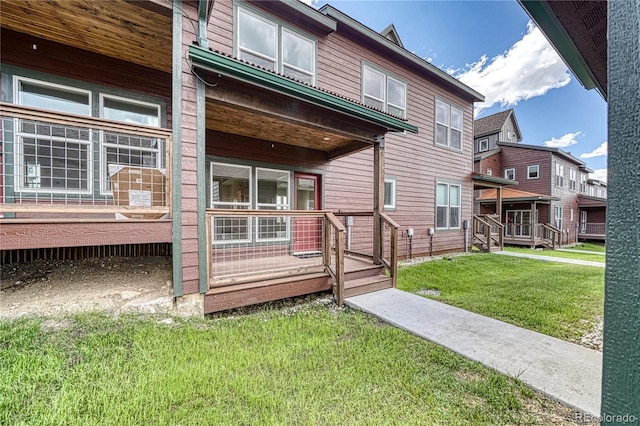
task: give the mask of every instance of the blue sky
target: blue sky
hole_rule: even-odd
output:
[[[476,118],[483,117],[513,107],[526,144],[558,147],[583,160],[595,172],[592,177],[606,181],[606,152],[607,130],[606,103],[596,91],[584,89],[562,61],[516,0],[496,0],[492,1],[464,0],[449,1],[417,0],[412,1],[346,0],[327,3],[374,30],[379,32],[393,22],[406,49],[448,72],[487,97],[486,103],[476,105]],[[304,0],[316,7],[324,5],[325,1]]]

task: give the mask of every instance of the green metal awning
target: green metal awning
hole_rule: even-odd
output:
[[[387,131],[396,132],[407,131],[413,133],[418,133],[418,128],[408,122],[341,97],[295,81],[272,72],[255,67],[219,53],[197,46],[189,46],[189,56],[194,67],[220,74],[226,76],[310,103],[310,104],[344,114],[356,119],[362,120],[387,129]]]

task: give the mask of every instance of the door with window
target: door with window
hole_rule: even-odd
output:
[[[580,213],[580,231],[584,233],[587,229],[587,211],[585,210],[581,210]]]
[[[322,235],[322,219],[314,217],[296,217],[294,220],[294,233],[293,238],[294,254],[307,254],[312,255],[321,253]],[[307,211],[321,210],[321,185],[320,175],[299,173],[294,173],[294,197],[295,209]]]

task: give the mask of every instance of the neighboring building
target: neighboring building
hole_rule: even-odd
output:
[[[472,218],[473,103],[483,96],[405,49],[393,24],[379,34],[329,6],[317,10],[295,1],[246,2],[236,1],[125,1],[85,3],[34,1],[27,10],[18,3],[2,0],[2,136],[3,156],[0,249],[4,258],[73,253],[173,254],[173,288],[178,305],[193,303],[210,312],[333,288],[339,304],[346,296],[395,285],[398,257],[466,249],[464,221]]]
[[[474,172],[480,175],[496,176],[517,181],[511,189],[521,192],[517,194],[504,194],[502,200],[502,214],[500,220],[505,226],[505,243],[535,246],[543,243],[541,224],[546,224],[559,230],[558,243],[565,244],[588,239],[605,240],[606,196],[606,183],[587,178],[591,171],[583,161],[560,149],[519,143],[521,137],[513,109],[476,120],[474,142],[477,149],[474,158]],[[476,212],[482,214],[494,213],[496,200],[495,190],[476,193]],[[505,129],[512,128],[516,138],[511,142],[503,140]],[[491,141],[486,150],[485,140]]]

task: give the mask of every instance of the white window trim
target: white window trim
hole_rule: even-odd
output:
[[[287,170],[266,168],[262,167],[255,167],[255,205],[258,210],[262,207],[272,207],[276,210],[281,210],[285,211],[290,210],[292,197],[291,176],[291,172]],[[258,203],[259,188],[258,185],[259,171],[267,171],[285,173],[287,174],[287,204]],[[265,242],[288,241],[291,237],[291,227],[289,221],[285,217],[286,225],[285,237],[277,238],[259,238],[259,218],[256,218],[255,235],[255,242]]]
[[[391,194],[392,204],[384,204],[384,209],[392,209],[390,210],[396,209],[397,203],[397,179],[395,178],[389,177],[385,177],[384,181],[385,185],[385,188],[387,183],[390,183],[392,189]]]
[[[456,106],[451,103],[438,98],[436,98],[435,102],[434,119],[436,126],[434,126],[434,141],[435,145],[441,147],[445,147],[454,151],[459,152],[463,152],[464,142],[464,133],[463,129],[464,125],[464,110]],[[451,146],[451,133],[452,129],[451,122],[451,109],[455,109],[460,112],[460,113],[463,118],[463,124],[461,129],[453,129],[460,131],[460,148],[455,148]],[[439,103],[446,105],[449,109],[449,123],[437,122],[437,104]],[[437,124],[443,125],[447,127],[447,144],[441,144],[437,142],[437,130],[436,128]]]
[[[539,165],[529,165],[531,166],[527,166],[527,179],[530,180],[535,179],[539,179],[540,177],[540,170]],[[535,171],[535,177],[531,177],[531,173],[534,169]]]
[[[487,138],[483,138],[478,141],[478,150],[479,152],[483,152],[488,151],[489,143],[489,139]],[[482,147],[483,143],[486,143],[486,145],[484,148]]]
[[[554,183],[556,187],[563,188],[564,186],[564,164],[563,164],[558,161],[556,161],[555,170],[555,181]]]
[[[317,51],[317,42],[314,38],[306,36],[292,28],[284,25],[277,21],[264,16],[248,8],[241,6],[236,6],[235,11],[234,39],[235,43],[234,51],[237,58],[241,57],[241,51],[245,51],[250,54],[275,63],[275,71],[279,74],[284,76],[284,68],[285,66],[301,73],[311,76],[311,86],[317,86],[317,70],[318,66]],[[240,13],[245,13],[270,25],[275,28],[275,33],[276,37],[275,44],[275,57],[271,57],[247,48],[242,48],[240,44]],[[283,47],[283,32],[305,40],[312,44],[312,70],[311,71],[301,69],[293,65],[284,62]]]
[[[492,176],[492,170],[491,168],[487,168],[486,173],[487,176]]]
[[[383,111],[388,113],[389,106],[402,110],[402,114],[401,118],[406,118],[407,114],[408,90],[407,83],[400,79],[392,75],[388,72],[378,68],[370,64],[363,62],[361,69],[361,103],[366,104],[365,99],[369,98],[382,103],[383,105]],[[365,93],[365,81],[364,76],[365,70],[380,75],[383,79],[383,98],[379,98]],[[388,88],[389,80],[392,80],[404,87],[405,106],[403,107],[389,102],[388,97]]]
[[[516,180],[516,169],[514,168],[506,168],[504,171],[504,177],[505,179]],[[513,174],[513,178],[509,178],[508,176],[509,172],[512,172]]]
[[[212,209],[219,208],[232,208],[235,206],[246,207],[247,209],[251,209],[253,197],[253,190],[252,186],[253,178],[253,167],[244,165],[211,161],[209,178],[210,184],[210,206]],[[249,202],[213,202],[213,187],[214,165],[229,166],[247,169],[249,170],[249,198],[248,196]],[[210,242],[214,245],[222,245],[234,243],[248,243],[252,242],[252,235],[253,221],[251,217],[246,216],[247,224],[247,234],[248,238],[244,239],[228,240],[215,240],[215,215],[211,219],[212,241]]]
[[[106,174],[108,173],[108,166],[106,163],[106,148],[110,147],[117,148],[123,147],[122,145],[105,142],[104,132],[100,131],[100,138],[99,159],[100,175],[99,182],[101,195],[113,195],[112,191],[107,188]],[[100,93],[99,98],[99,114],[102,119],[104,116],[104,102],[105,98],[127,103],[149,107],[153,107],[157,108],[158,128],[161,124],[161,106],[158,104],[140,101],[124,97]],[[155,154],[155,160],[157,165],[156,169],[164,171],[166,170],[162,160],[162,154],[165,147],[159,138],[158,141],[158,147],[154,149],[152,148],[146,148],[134,147],[134,149]],[[145,125],[137,124],[136,125],[144,126]]]
[[[462,185],[457,183],[451,183],[447,182],[437,181],[436,184],[436,208],[434,220],[434,224],[437,230],[457,230],[461,229],[462,223],[461,219],[462,211]],[[437,204],[437,189],[438,185],[446,185],[447,191],[447,199],[448,203],[446,206]],[[446,227],[437,227],[437,207],[446,207]],[[460,197],[459,204],[455,205],[452,205],[451,200],[451,193],[450,188],[453,186],[457,186],[459,189],[459,195]],[[459,226],[455,227],[451,227],[451,207],[458,207],[458,220]]]
[[[276,72],[279,72],[280,67],[279,64],[280,61],[278,56],[279,50],[279,41],[281,38],[279,30],[279,25],[269,20],[264,17],[245,8],[239,7],[238,6],[236,16],[236,29],[235,33],[236,43],[236,57],[241,58],[240,52],[245,51],[252,55],[274,62]],[[245,13],[275,28],[275,32],[276,36],[274,49],[275,57],[270,57],[262,53],[246,48],[242,48],[240,45],[240,13]]]
[[[311,77],[311,84],[314,85],[316,84],[316,69],[317,65],[316,54],[316,44],[315,40],[309,38],[304,36],[299,33],[292,30],[288,28],[280,26],[280,32],[278,36],[280,44],[280,51],[284,51],[284,37],[281,35],[286,32],[291,35],[302,39],[308,42],[312,45],[312,50],[311,71],[305,70],[284,62],[284,54],[282,54],[282,60],[278,62],[280,62],[281,70],[280,72],[284,75],[284,69],[285,65],[290,68],[296,71]]]
[[[563,219],[564,211],[563,206],[556,205],[555,207],[554,205],[554,226],[559,229],[563,229],[563,224],[564,226]],[[559,211],[560,215],[558,217],[558,213]],[[559,227],[558,225],[558,221],[560,225]]]
[[[569,189],[575,191],[577,188],[577,173],[576,169],[572,168],[569,168]]]
[[[20,159],[23,159],[23,143],[20,142],[22,137],[31,137],[37,139],[37,135],[21,132],[20,119],[15,118],[14,121],[15,136],[14,145],[14,188],[16,192],[21,193],[73,194],[93,194],[93,188],[94,173],[93,162],[93,131],[89,129],[88,140],[71,139],[60,137],[46,137],[50,140],[55,141],[71,141],[88,147],[87,152],[87,190],[47,188],[29,188],[24,185],[25,172],[24,169],[25,164],[20,164]],[[92,91],[30,78],[14,75],[13,78],[13,89],[14,103],[20,106],[20,83],[23,82],[68,92],[86,94],[88,98],[88,106],[89,112],[88,117],[91,117],[92,105]]]

